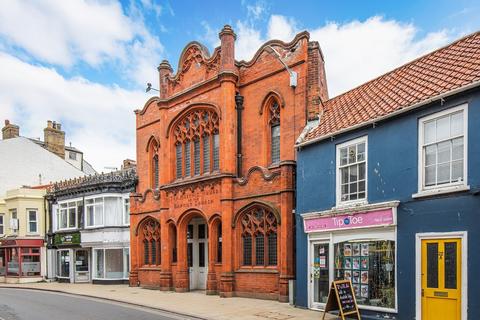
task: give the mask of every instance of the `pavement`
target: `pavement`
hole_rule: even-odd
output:
[[[151,308],[176,314],[211,320],[266,320],[299,320],[322,319],[323,312],[293,307],[287,303],[273,301],[235,297],[231,298],[221,298],[215,295],[206,295],[201,291],[196,292],[178,293],[167,291],[152,290],[124,285],[74,284],[53,282],[49,283],[42,282],[27,284],[0,284],[0,288],[22,288],[58,292],[125,303],[135,306]],[[327,315],[324,319],[338,319],[334,316]]]

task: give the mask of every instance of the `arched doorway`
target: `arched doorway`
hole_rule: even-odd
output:
[[[189,274],[189,290],[206,290],[207,277],[208,271],[208,229],[207,222],[202,216],[194,216],[187,225],[187,231],[186,235],[187,239],[187,262]]]

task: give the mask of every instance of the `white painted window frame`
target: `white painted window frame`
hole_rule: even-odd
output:
[[[26,209],[27,217],[27,234],[32,235],[36,235],[40,233],[39,228],[39,210],[35,208],[28,208]],[[34,221],[32,221],[30,219],[30,212],[35,212],[35,220],[34,222],[36,223],[36,231],[34,232],[31,231],[30,227],[30,223]]]
[[[457,231],[455,232],[442,232],[420,233],[416,234],[415,274],[416,300],[416,318],[414,319],[422,320],[421,289],[421,259],[422,255],[421,248],[422,250],[421,244],[422,240],[435,239],[444,239],[461,238],[461,244],[462,263],[461,272],[461,320],[468,320],[468,231]]]
[[[92,229],[102,227],[106,226],[105,225],[105,196],[103,193],[101,196],[97,195],[95,196],[85,197],[84,206],[84,228],[87,229]],[[95,200],[101,198],[102,200],[102,224],[96,224],[95,219]],[[94,211],[93,216],[93,225],[89,226],[87,222],[88,221],[87,214],[87,207],[93,207]],[[87,200],[93,200],[94,204],[87,204]]]
[[[58,228],[57,231],[72,230],[74,230],[78,229],[78,213],[79,215],[78,209],[77,202],[84,200],[81,198],[73,198],[68,200],[60,201],[58,203],[58,216],[57,224]],[[61,209],[62,211],[61,205],[63,204],[67,204],[67,227],[65,228],[61,228],[60,217],[61,219]],[[73,227],[68,227],[69,223],[69,218],[68,209],[70,209],[70,203],[75,203],[75,226]]]
[[[105,251],[108,250],[114,250],[114,249],[118,250],[122,249],[123,263],[123,272],[125,275],[127,267],[130,271],[130,261],[125,261],[125,250],[129,250],[128,251],[130,257],[130,247],[115,246],[113,247],[92,247],[92,280],[104,280],[108,281],[123,280],[129,280],[129,274],[125,277],[119,278],[106,278],[106,255]],[[103,271],[104,277],[102,278],[96,276],[96,271],[97,257],[95,253],[96,250],[103,250],[103,266],[104,270]]]
[[[309,233],[308,236],[308,250],[307,254],[308,284],[308,308],[316,310],[324,310],[325,304],[319,303],[320,308],[314,308],[313,305],[312,289],[313,285],[310,281],[310,275],[312,271],[311,264],[312,258],[311,245],[314,243],[329,243],[329,259],[328,263],[329,267],[329,282],[331,283],[334,279],[334,245],[341,242],[355,240],[359,240],[363,239],[368,240],[390,240],[395,242],[395,308],[390,308],[362,305],[358,306],[360,310],[367,310],[394,313],[398,313],[398,247],[397,226],[390,226],[388,227],[380,227],[360,229],[353,229],[332,232],[330,231],[325,232]],[[395,215],[396,217],[396,208],[393,208]]]
[[[470,189],[468,182],[468,104],[466,103],[423,117],[418,120],[418,192],[412,195],[413,198],[417,198],[425,196],[429,196],[437,194],[441,194],[453,192],[465,191]],[[464,181],[432,186],[425,186],[425,172],[424,163],[425,157],[423,149],[424,131],[424,126],[426,122],[451,114],[459,112],[459,111],[463,111],[464,131],[463,137],[464,141],[464,169]]]
[[[130,224],[130,198],[128,195],[122,197],[122,210],[123,208],[122,221],[124,226],[129,226]],[[128,214],[126,208],[126,203],[127,199],[129,201],[128,204]]]
[[[346,207],[354,205],[364,204],[368,204],[368,134],[360,137],[344,142],[340,144],[336,145],[336,192],[336,207]],[[365,198],[361,199],[344,201],[341,200],[341,182],[340,159],[340,149],[354,144],[362,143],[363,141],[365,144]]]

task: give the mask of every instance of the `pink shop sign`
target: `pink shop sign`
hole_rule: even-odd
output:
[[[395,224],[393,211],[391,208],[385,209],[367,212],[340,215],[307,219],[304,220],[305,233],[314,232],[329,231],[343,229],[348,229],[381,226],[391,225]]]

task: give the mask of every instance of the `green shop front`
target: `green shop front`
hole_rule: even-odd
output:
[[[80,246],[81,240],[81,235],[79,231],[75,232],[67,233],[55,233],[53,240],[53,246],[55,249],[55,257],[56,277],[59,282],[81,283],[90,281],[90,250],[87,248],[83,248]]]

